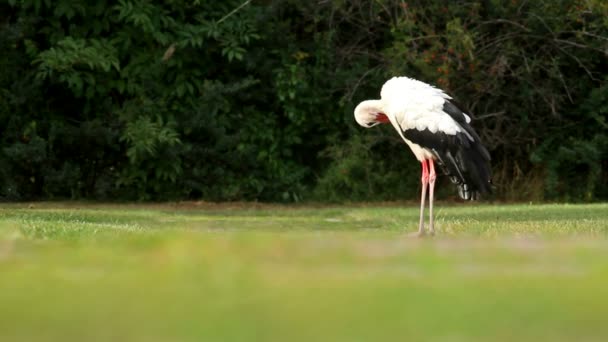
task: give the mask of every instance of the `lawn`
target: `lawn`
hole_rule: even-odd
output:
[[[438,205],[436,223],[440,234],[431,238],[418,239],[406,236],[417,228],[417,205],[296,206],[181,204],[137,205],[108,205],[69,203],[0,204],[0,341],[427,341],[559,341],[607,341],[608,335],[608,204],[576,205]]]

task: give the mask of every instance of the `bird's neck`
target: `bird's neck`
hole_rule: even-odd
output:
[[[363,116],[367,116],[374,115],[378,113],[384,113],[384,109],[383,108],[384,106],[383,101],[379,100],[367,100],[362,102],[357,106],[357,107],[355,111],[357,115]]]
[[[388,123],[389,121],[386,112],[386,108],[384,101],[380,100],[368,100],[363,102],[368,115],[374,117],[377,122],[384,123]]]

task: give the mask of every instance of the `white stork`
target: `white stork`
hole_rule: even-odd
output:
[[[441,90],[422,82],[406,77],[393,77],[384,84],[381,90],[381,99],[363,101],[355,108],[354,115],[358,124],[367,128],[383,123],[391,123],[422,165],[422,189],[418,235],[424,235],[424,210],[427,187],[429,188],[429,232],[434,235],[433,210],[434,188],[436,178],[435,161],[458,188],[459,196],[466,200],[476,199],[480,193],[491,193],[491,171],[489,166],[490,154],[482,144],[478,135],[470,125],[471,118],[455,105],[451,97]]]

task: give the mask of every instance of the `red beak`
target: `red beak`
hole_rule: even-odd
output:
[[[376,116],[376,121],[382,123],[386,123],[390,122],[390,121],[386,115],[387,114],[381,113],[377,113]]]

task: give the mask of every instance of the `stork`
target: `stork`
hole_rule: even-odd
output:
[[[418,236],[424,235],[424,212],[427,187],[429,195],[429,234],[435,234],[433,215],[434,189],[436,178],[435,162],[457,187],[459,196],[465,200],[473,200],[478,198],[479,194],[492,193],[491,183],[490,154],[481,142],[479,137],[470,124],[471,118],[455,104],[451,97],[443,91],[430,85],[408,77],[393,77],[384,84],[381,90],[381,99],[363,101],[355,108],[354,115],[358,124],[367,128],[386,123],[390,123],[413,152],[422,167],[421,183],[422,187]]]

